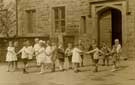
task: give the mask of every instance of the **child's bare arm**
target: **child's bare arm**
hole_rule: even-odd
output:
[[[98,51],[102,54],[103,54],[105,53],[101,50]]]
[[[95,52],[96,50],[95,49],[87,52],[86,53],[86,54],[90,54]]]

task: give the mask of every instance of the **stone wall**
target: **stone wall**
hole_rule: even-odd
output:
[[[48,35],[52,37],[59,36],[57,35],[59,34],[54,32],[53,21],[53,15],[52,8],[54,7],[61,6],[65,6],[66,8],[66,31],[69,29],[78,29],[79,31],[79,35],[74,33],[65,33],[67,32],[60,34],[63,36],[75,36],[77,42],[78,39],[93,39],[96,33],[95,28],[92,24],[93,24],[93,19],[89,16],[90,12],[90,9],[89,2],[100,1],[108,1],[106,0],[20,0],[19,9],[19,36],[30,36],[28,37],[37,36],[44,36]],[[128,34],[121,37],[126,37],[127,39],[127,40],[122,42],[124,42],[124,47],[123,51],[126,52],[129,57],[131,57],[134,55],[135,55],[135,34],[135,9],[134,4],[135,6],[135,1],[133,0],[129,0],[129,2],[127,6],[127,10],[123,10],[126,11],[127,11],[126,19],[127,19],[125,24],[127,24],[126,31],[124,31]],[[36,21],[35,19],[36,24],[34,33],[30,34],[31,33],[27,33],[26,20],[26,15],[25,10],[29,10],[30,9],[36,9]],[[86,33],[84,33],[81,31],[79,30],[83,30],[81,27],[81,16],[86,16]],[[71,28],[71,26],[76,26],[76,28]],[[125,1],[124,0],[120,0],[123,1]],[[128,0],[125,0],[126,1]]]

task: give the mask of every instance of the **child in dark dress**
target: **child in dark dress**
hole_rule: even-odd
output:
[[[60,44],[57,50],[57,57],[59,61],[59,69],[62,71],[64,71],[64,67],[65,55],[64,49],[62,44]]]

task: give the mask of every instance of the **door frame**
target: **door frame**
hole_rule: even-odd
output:
[[[120,10],[112,8],[113,7],[110,7],[106,8],[104,10],[100,11],[96,14],[98,14],[98,24],[97,22],[98,26],[98,41],[99,47],[102,41],[101,40],[101,33],[102,35],[101,31],[102,29],[100,27],[100,18],[104,12],[111,11],[111,21],[113,24],[112,20],[112,10],[119,11],[120,13],[121,19],[120,17],[121,21],[121,26],[120,31],[121,29],[120,39],[121,45],[122,43],[122,15]],[[111,33],[110,36],[111,40],[110,38],[111,43],[110,41],[109,46],[112,46],[114,41],[113,36],[114,31],[113,33],[113,26],[112,28],[113,25],[112,23],[111,30],[108,32]]]
[[[96,34],[92,37],[95,39],[97,39],[99,45],[99,35],[98,28],[99,30],[98,21],[99,21],[98,18],[98,12],[104,11],[105,9],[110,8],[116,9],[121,11],[122,19],[122,39],[123,47],[127,42],[127,31],[128,33],[127,28],[127,22],[126,17],[127,9],[126,11],[127,7],[126,1],[111,1],[113,2],[109,1],[110,2],[107,1],[105,2],[98,2],[91,4],[91,9],[92,13],[91,11],[92,14],[91,14],[93,22],[92,23],[92,27],[93,25],[92,30],[93,32],[92,33]]]

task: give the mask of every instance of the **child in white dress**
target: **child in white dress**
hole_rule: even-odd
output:
[[[79,45],[77,43],[72,51],[72,62],[74,66],[74,72],[79,72],[79,68],[78,70],[79,65],[82,61],[81,54],[84,52],[79,49]]]
[[[27,67],[30,66],[30,61],[32,61],[34,54],[34,49],[30,43],[29,41],[25,42],[28,44],[28,49],[27,47],[28,51],[28,59],[29,63],[27,63]]]
[[[49,41],[47,41],[47,46],[45,50],[45,63],[47,67],[48,68],[52,67],[53,63],[52,59],[53,55],[53,50],[51,44],[51,42]]]
[[[33,48],[34,48],[34,54],[37,55],[38,50],[40,49],[39,40],[38,38],[35,38],[35,43]],[[35,56],[37,58],[37,56]],[[38,63],[37,64],[38,65]],[[36,59],[37,60],[37,59]],[[38,61],[37,62],[38,62]]]
[[[7,49],[6,61],[8,62],[8,70],[7,70],[9,73],[10,69],[10,65],[12,69],[16,69],[14,68],[15,66],[14,67],[15,63],[14,65],[15,61],[17,61],[17,55],[16,57],[15,47],[13,47],[13,42],[11,41],[10,40],[9,45]]]
[[[40,47],[38,51],[37,52],[37,56],[36,54],[37,57],[37,61],[39,62],[37,62],[40,67],[41,67],[40,74],[44,73],[45,69],[45,63],[46,57],[45,59],[46,54],[45,56],[45,50],[44,43],[41,39],[39,42]]]

